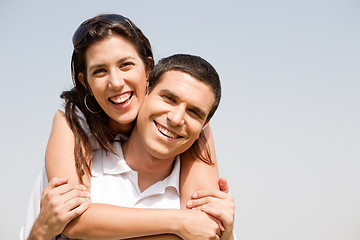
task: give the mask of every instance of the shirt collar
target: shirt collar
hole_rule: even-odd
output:
[[[93,154],[92,171],[92,176],[97,177],[106,174],[114,175],[121,174],[133,171],[127,164],[124,158],[121,143],[122,142],[116,141],[113,143],[114,149],[117,154],[117,156],[111,152],[100,149],[96,150]],[[172,187],[176,189],[177,193],[180,195],[179,181],[180,179],[180,157],[176,156],[174,163],[173,169],[169,176],[164,179],[158,183],[158,187],[160,187],[159,192],[165,192],[168,187]]]
[[[121,146],[121,142],[114,142],[113,146],[115,151],[118,154],[116,155],[111,152],[100,149],[94,151],[93,156],[92,170],[92,174],[94,177],[99,176],[105,174],[120,174],[131,171],[133,170],[126,164],[123,154]]]
[[[168,187],[172,187],[176,189],[177,192],[180,196],[180,190],[179,186],[180,178],[180,159],[179,155],[175,157],[173,169],[169,176],[162,181],[163,183],[163,191],[165,191]]]
[[[174,163],[172,172],[163,180],[156,183],[151,186],[144,191],[140,194],[140,198],[143,199],[154,195],[163,194],[170,188],[175,189],[176,192],[179,197],[180,195],[179,181],[180,179],[180,157],[176,156]]]

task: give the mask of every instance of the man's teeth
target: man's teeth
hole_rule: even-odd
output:
[[[112,97],[108,98],[113,102],[116,103],[120,104],[118,103],[122,103],[129,99],[131,95],[130,93],[127,93],[120,96]]]
[[[168,137],[173,138],[177,138],[178,136],[178,135],[170,131],[159,125],[157,125],[158,130],[163,134]]]

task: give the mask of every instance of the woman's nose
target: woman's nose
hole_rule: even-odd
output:
[[[109,87],[115,89],[119,89],[123,87],[125,83],[124,84],[124,79],[122,74],[115,70],[116,71],[112,71],[109,76]]]

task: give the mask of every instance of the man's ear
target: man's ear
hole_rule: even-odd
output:
[[[210,119],[206,120],[206,121],[203,126],[202,131],[204,131],[204,130],[208,125],[210,121]],[[197,138],[198,140],[201,134],[201,132],[200,132]]]
[[[206,120],[206,121],[203,126],[202,130],[204,130],[206,128],[210,121],[210,119]]]

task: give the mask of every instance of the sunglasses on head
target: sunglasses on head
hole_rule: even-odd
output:
[[[138,38],[138,35],[136,31],[130,22],[124,17],[120,15],[116,14],[108,14],[106,15],[102,15],[95,19],[96,20],[92,19],[86,21],[78,27],[73,36],[72,40],[74,48],[76,48],[79,43],[83,40],[88,33],[90,26],[95,23],[100,23],[110,27],[114,26],[119,23],[128,23]]]

